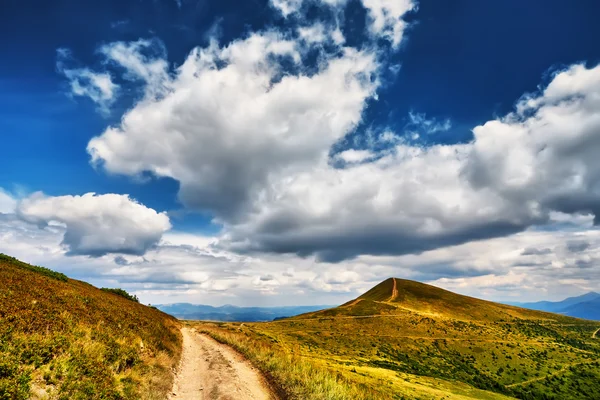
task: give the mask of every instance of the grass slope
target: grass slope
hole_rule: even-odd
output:
[[[457,294],[422,283],[392,278],[383,282],[356,299],[339,307],[268,323],[236,324],[200,324],[200,328],[223,341],[232,344],[254,361],[280,385],[292,399],[595,399],[600,398],[600,339],[593,336],[600,323],[494,303]]]
[[[47,269],[26,264],[5,255],[0,255],[0,399],[52,398],[65,399],[107,399],[164,398],[172,383],[172,369],[180,357],[181,341],[177,321],[172,317],[114,293],[102,291],[86,283],[71,279]]]

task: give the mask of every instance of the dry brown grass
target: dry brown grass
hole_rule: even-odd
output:
[[[164,398],[172,383],[172,371],[181,356],[181,339],[177,320],[157,310],[111,293],[104,292],[84,282],[68,280],[24,266],[3,256],[0,260],[0,399],[23,399],[31,397],[69,399],[155,399]]]

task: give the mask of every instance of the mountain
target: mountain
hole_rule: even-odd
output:
[[[85,399],[164,398],[172,384],[172,371],[179,359],[181,350],[179,323],[176,319],[158,310],[138,303],[137,298],[117,289],[103,290],[46,268],[30,265],[0,253],[0,399],[56,398],[63,399]]]
[[[547,312],[496,303],[458,294],[423,283],[391,277],[341,306],[271,322],[242,324],[194,322],[197,329],[207,332],[220,341],[235,346],[269,374],[280,388],[291,388],[294,398],[379,399],[523,399],[600,399],[600,339],[597,334],[600,323]]]
[[[189,320],[228,321],[249,322],[270,321],[332,307],[327,305],[307,306],[266,307],[239,307],[231,305],[227,305],[216,307],[207,305],[184,303],[177,303],[173,304],[159,304],[155,306],[162,311],[180,319]]]
[[[600,314],[594,305],[597,305],[600,300],[600,294],[595,292],[590,292],[580,296],[571,297],[561,301],[554,302],[544,301],[529,303],[511,303],[517,306],[530,309],[558,313],[570,316],[588,319],[600,320]]]
[[[594,292],[590,292],[583,295],[572,297],[567,298],[561,301],[551,302],[553,301],[544,301],[524,303],[510,303],[510,304],[526,308],[537,310],[553,312],[557,312],[575,304],[590,301],[595,299],[600,298],[600,294]]]
[[[565,308],[560,312],[570,316],[581,318],[600,321],[600,296],[590,301],[586,301],[574,304]]]

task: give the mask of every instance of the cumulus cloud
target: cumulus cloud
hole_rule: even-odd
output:
[[[63,196],[51,197],[39,192],[17,202],[17,215],[23,220],[44,227],[58,224],[64,228],[62,243],[68,250],[69,255],[86,255],[97,257],[108,253],[143,254],[160,240],[162,236],[171,226],[167,215],[146,207],[125,195],[109,194],[99,195],[88,193],[81,196]]]
[[[106,72],[95,72],[88,68],[68,68],[67,65],[71,56],[69,51],[65,49],[59,49],[57,52],[57,68],[60,73],[66,77],[69,82],[71,94],[77,96],[87,97],[97,104],[99,110],[103,113],[108,113],[110,107],[116,99],[119,86],[113,82],[111,75]]]
[[[300,255],[317,254],[322,260],[338,260],[362,254],[403,254],[423,251],[477,239],[504,235],[520,231],[539,218],[535,209],[515,206],[487,190],[475,191],[461,174],[470,150],[469,145],[447,146],[435,146],[423,148],[398,145],[393,152],[375,161],[337,169],[324,164],[274,184],[271,188],[275,194],[255,205],[255,212],[248,214],[245,223],[226,225],[227,234],[220,243],[235,251],[293,252]]]
[[[333,260],[364,254],[405,254],[518,232],[532,225],[546,223],[558,213],[598,215],[600,166],[595,156],[600,144],[600,114],[598,110],[600,67],[589,68],[577,65],[556,74],[546,89],[536,95],[527,96],[516,105],[516,112],[474,128],[474,142],[463,145],[437,145],[424,148],[399,144],[392,153],[371,163],[335,169],[323,165],[290,178],[272,187],[276,194],[259,204],[243,224],[228,226],[229,233],[222,243],[235,251],[257,251],[294,252],[301,255],[317,253],[322,259]]]
[[[123,117],[121,123],[110,127],[87,144],[92,161],[111,173],[135,176],[146,172],[175,179],[180,183],[179,199],[188,208],[211,212],[224,229],[214,247],[244,254],[269,253],[291,253],[305,257],[315,255],[320,261],[338,261],[363,255],[403,255],[521,232],[531,226],[547,224],[558,216],[598,215],[600,166],[595,155],[600,149],[600,67],[572,66],[555,74],[549,84],[538,92],[525,96],[516,103],[515,111],[474,128],[474,141],[464,144],[419,146],[392,138],[384,153],[346,148],[330,158],[331,149],[360,124],[367,102],[375,100],[385,62],[376,48],[358,49],[347,47],[328,50],[306,37],[316,37],[319,30],[304,34],[296,28],[286,31],[259,31],[220,47],[214,40],[207,47],[194,49],[178,69],[170,72],[159,51],[145,56],[149,41],[107,44],[102,52],[146,84],[146,95]],[[376,30],[396,44],[405,25],[393,25],[413,4],[409,2],[364,1]],[[411,113],[410,123],[429,133],[450,129],[450,122],[427,118],[425,114]],[[307,65],[308,49],[319,51],[319,63]]]
[[[475,138],[465,171],[476,190],[486,188],[517,205],[529,204],[543,211],[548,209],[570,214],[579,213],[600,216],[600,164],[596,155],[600,148],[600,79],[600,65],[590,69],[582,65],[575,65],[556,73],[550,83],[539,93],[526,96],[517,104],[516,111],[500,119],[490,121],[474,129]]]
[[[323,62],[315,74],[302,74],[303,65],[298,42],[290,40],[275,32],[255,33],[222,48],[213,43],[210,47],[194,49],[172,79],[165,77],[157,85],[168,87],[168,93],[160,98],[146,97],[124,116],[120,125],[108,128],[104,133],[89,142],[88,149],[94,163],[100,163],[108,172],[134,175],[149,171],[158,176],[168,176],[180,182],[179,198],[187,207],[212,210],[222,220],[231,220],[249,207],[256,198],[269,195],[265,190],[271,180],[279,180],[327,159],[330,146],[358,124],[367,99],[373,96],[378,83],[376,74],[378,65],[374,53],[347,48]],[[296,75],[285,73],[283,65],[286,60],[293,63],[301,71]]]

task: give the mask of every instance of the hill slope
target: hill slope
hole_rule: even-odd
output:
[[[327,315],[346,315],[350,316],[384,314],[410,311],[433,317],[437,316],[446,318],[450,317],[460,320],[499,321],[516,319],[561,319],[561,317],[553,314],[497,303],[457,294],[437,287],[414,281],[390,277],[354,300],[348,302],[337,308],[306,314],[304,318],[311,316],[316,317]]]
[[[201,324],[201,328],[227,342],[236,344],[279,380],[284,388],[287,382],[305,382],[305,391],[295,398],[312,398],[311,393],[328,390],[320,377],[329,377],[337,382],[337,391],[327,394],[333,399],[508,399],[600,399],[600,340],[593,335],[600,327],[600,323],[490,302],[457,294],[425,284],[391,277],[357,298],[336,308],[310,313],[279,321],[267,323],[225,324]],[[305,364],[301,379],[295,371]],[[273,366],[276,359],[283,365]],[[310,371],[318,371],[313,379]]]
[[[181,340],[177,321],[171,316],[118,295],[106,292],[80,281],[72,280],[61,274],[39,267],[32,266],[0,253],[0,399],[52,398],[73,399],[164,398],[172,383],[171,371],[179,359]]]

